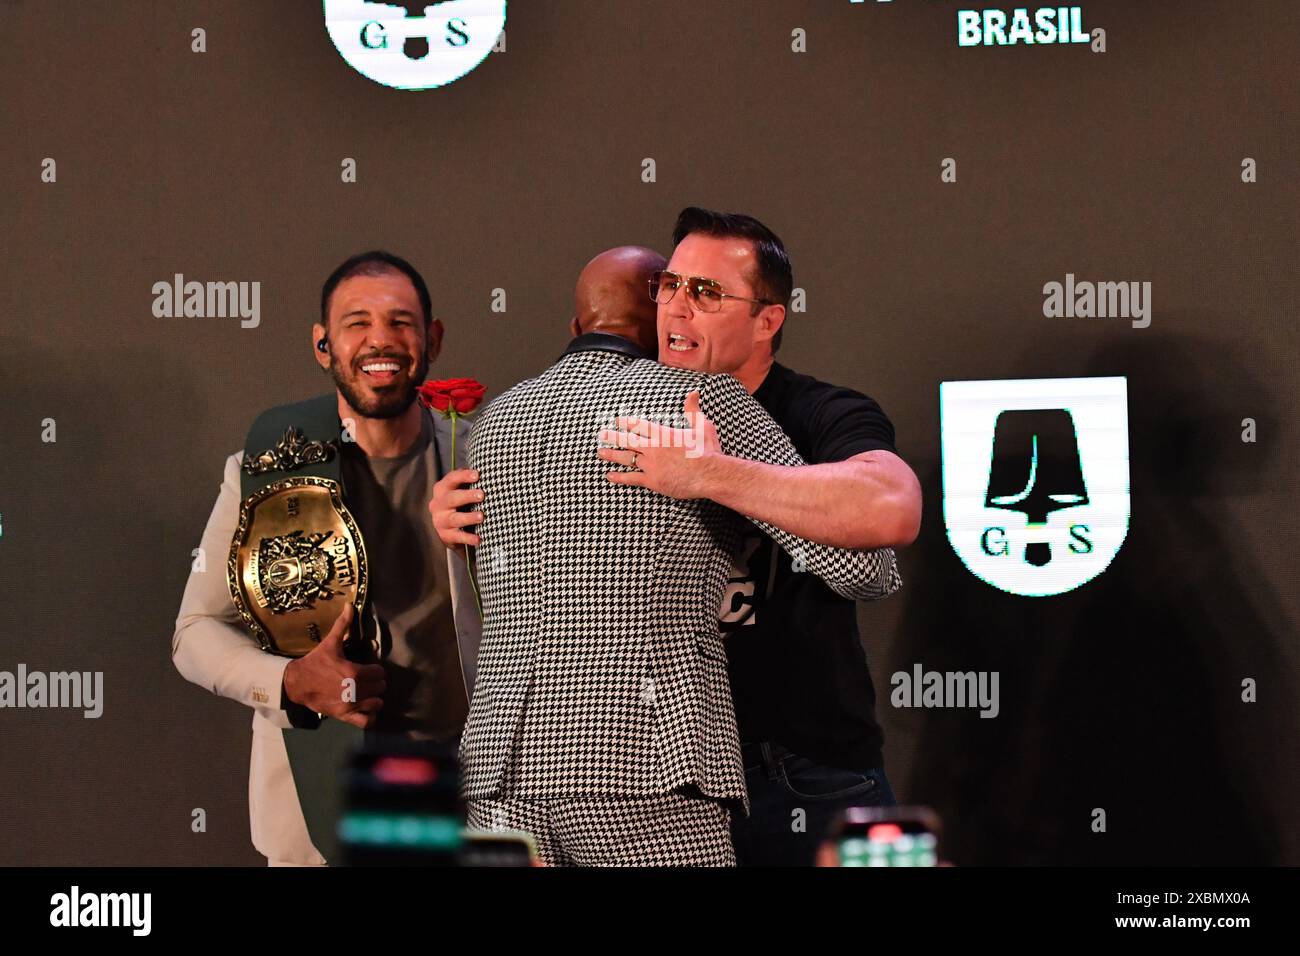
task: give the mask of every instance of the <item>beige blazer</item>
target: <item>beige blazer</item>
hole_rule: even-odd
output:
[[[242,625],[231,598],[226,579],[226,559],[238,521],[242,451],[226,459],[223,483],[202,538],[202,570],[192,570],[183,596],[172,641],[172,660],[183,677],[215,694],[241,702],[252,709],[252,743],[249,774],[249,812],[252,843],[270,862],[320,866],[326,862],[310,840],[292,776],[282,733],[292,725],[279,705],[283,673],[290,659],[265,652]],[[447,572],[468,700],[474,685],[480,630],[478,612],[464,560],[449,552]],[[451,468],[451,423],[440,414],[432,413],[439,454],[438,477]],[[469,426],[465,420],[457,422],[456,468],[462,467]]]

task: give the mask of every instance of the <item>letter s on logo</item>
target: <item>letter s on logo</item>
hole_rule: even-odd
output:
[[[444,41],[449,45],[455,47],[461,47],[466,45],[470,39],[469,34],[463,31],[467,24],[463,19],[457,18],[453,18],[447,22],[447,35]],[[457,36],[459,40],[452,39]]]
[[[1070,533],[1072,540],[1069,545],[1071,552],[1078,554],[1087,554],[1093,552],[1093,546],[1091,541],[1084,536],[1082,532],[1090,532],[1089,526],[1081,524],[1076,524],[1071,526]],[[1076,547],[1076,541],[1085,546],[1083,547]]]

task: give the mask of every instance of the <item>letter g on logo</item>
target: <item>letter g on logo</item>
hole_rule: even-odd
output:
[[[387,36],[383,31],[383,25],[375,21],[369,21],[362,28],[360,36],[360,42],[363,47],[370,50],[387,48]]]
[[[363,76],[383,85],[404,90],[424,90],[442,87],[466,75],[486,59],[506,25],[506,0],[443,0],[439,2],[380,3],[367,0],[323,0],[326,30],[343,59]]]

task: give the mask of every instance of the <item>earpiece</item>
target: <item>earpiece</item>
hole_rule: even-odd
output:
[[[317,350],[323,353],[328,350],[328,342],[326,337],[321,337],[316,344]]]

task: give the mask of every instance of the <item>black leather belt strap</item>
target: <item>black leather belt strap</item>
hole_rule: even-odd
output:
[[[331,393],[310,400],[273,408],[259,415],[250,428],[245,444],[245,462],[256,457],[265,450],[274,448],[289,428],[298,429],[307,441],[316,441],[332,444],[332,452],[326,460],[298,466],[288,470],[274,468],[254,474],[245,469],[241,470],[241,494],[245,499],[254,492],[284,477],[309,475],[340,481],[340,458],[338,452],[341,437],[337,394]]]
[[[776,779],[781,761],[784,757],[792,755],[791,751],[779,744],[771,742],[742,743],[741,748],[742,762],[745,772],[760,769],[765,769],[770,779]]]
[[[288,701],[285,710],[295,729],[283,730],[286,751],[304,819],[313,844],[332,866],[341,862],[341,849],[337,835],[338,822],[343,812],[342,774],[353,751],[359,746],[365,733],[359,727],[336,720],[323,720],[306,708]],[[241,468],[241,492],[245,497],[281,478],[307,475],[334,480],[342,485],[340,451],[342,440],[337,395],[333,392],[310,400],[274,408],[262,413],[251,426],[245,445],[245,463],[275,449],[289,428],[295,429],[303,440],[330,445],[328,457],[286,467],[268,467],[254,472]],[[360,624],[353,622],[354,633]]]

